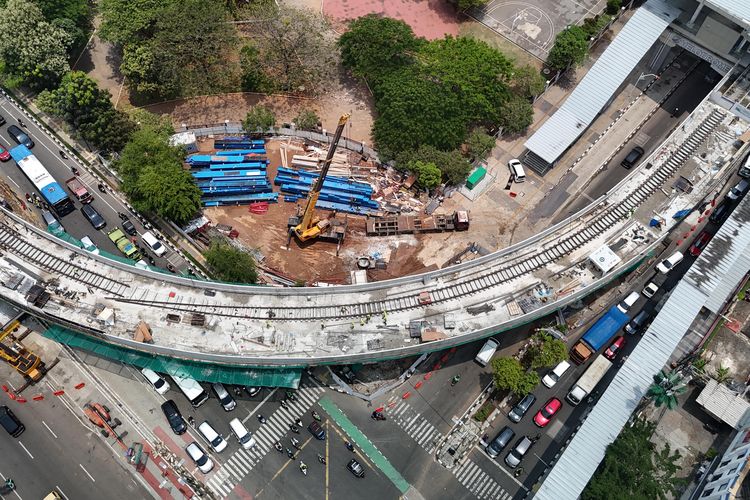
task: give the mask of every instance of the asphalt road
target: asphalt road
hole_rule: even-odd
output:
[[[16,491],[4,498],[40,499],[55,489],[67,499],[100,498],[131,500],[135,498],[149,498],[150,494],[143,486],[133,480],[129,472],[124,470],[122,459],[115,455],[121,451],[110,447],[72,415],[59,400],[48,400],[19,404],[3,396],[3,404],[8,405],[27,428],[17,439],[12,437],[0,428],[0,448],[4,451],[0,457],[0,474],[3,479],[12,477],[16,485]]]
[[[626,143],[619,153],[615,155],[605,170],[606,174],[600,174],[586,189],[584,195],[571,198],[569,204],[556,216],[555,223],[586,207],[594,200],[606,193],[633,171],[622,167],[621,162],[634,147],[640,145],[645,151],[638,164],[645,160],[664,140],[700,103],[716,84],[716,73],[711,69],[709,64],[704,61],[682,83],[632,139]],[[648,137],[648,141],[642,142],[640,137]]]
[[[0,102],[0,114],[5,118],[7,123],[0,127],[0,144],[7,149],[17,145],[7,132],[8,125],[19,125],[17,118],[21,116],[26,127],[24,131],[36,142],[32,152],[65,190],[65,181],[73,177],[72,167],[76,166],[80,173],[79,178],[94,198],[91,204],[102,216],[108,224],[102,229],[96,231],[80,211],[81,204],[71,195],[76,207],[75,211],[62,218],[61,222],[66,232],[78,239],[88,235],[98,248],[116,255],[122,255],[106,234],[119,226],[121,222],[118,212],[130,215],[130,220],[134,223],[139,235],[147,230],[109,190],[102,194],[97,187],[98,181],[84,169],[69,159],[62,159],[59,155],[60,148],[51,138],[6,99],[2,98]],[[0,177],[7,181],[16,194],[18,201],[25,200],[25,193],[36,193],[34,186],[15,165],[12,159],[0,166]],[[146,251],[143,255],[152,255],[157,266],[165,268],[168,262],[180,270],[187,268],[187,264],[176,252],[168,252],[164,258],[157,258],[152,252]],[[39,209],[28,203],[28,209],[40,214]],[[138,246],[146,248],[145,243],[139,241]]]

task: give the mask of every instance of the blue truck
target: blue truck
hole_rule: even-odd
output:
[[[588,330],[584,335],[572,348],[570,354],[570,358],[577,364],[582,364],[612,339],[615,334],[629,321],[628,315],[624,313],[615,305],[600,318]]]

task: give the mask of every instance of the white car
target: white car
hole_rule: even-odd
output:
[[[80,239],[82,248],[95,255],[99,255],[100,251],[93,242],[89,236],[85,236]]]
[[[563,375],[571,366],[568,361],[561,361],[557,366],[543,377],[542,381],[547,388],[552,388]]]
[[[170,387],[169,383],[164,380],[161,376],[152,370],[148,368],[144,368],[140,371],[143,375],[151,384],[158,393],[162,395],[169,391]]]
[[[215,452],[219,453],[224,450],[227,446],[227,442],[218,433],[206,420],[198,426],[198,430],[210,445]]]
[[[663,261],[657,265],[657,270],[662,273],[666,274],[678,264],[682,260],[684,256],[680,251],[677,251],[668,258]]]
[[[166,252],[166,248],[151,232],[146,232],[141,235],[141,238],[154,253],[159,257],[163,256]]]
[[[624,299],[617,305],[618,308],[622,313],[627,314],[628,311],[635,303],[640,297],[640,292],[633,291]]]
[[[191,442],[186,448],[186,452],[195,463],[199,470],[205,474],[209,472],[213,469],[214,465],[213,461],[209,457],[207,453],[195,442]]]
[[[652,298],[655,295],[659,288],[655,283],[651,282],[649,282],[644,288],[642,292],[643,295],[648,298]]]
[[[232,432],[235,436],[239,444],[246,450],[256,446],[256,440],[238,418],[234,418],[229,424]]]

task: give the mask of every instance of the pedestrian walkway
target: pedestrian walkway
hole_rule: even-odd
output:
[[[398,399],[394,397],[389,400],[386,411],[391,420],[401,427],[412,439],[429,454],[433,453],[443,436],[429,421],[406,402],[399,402],[392,408],[389,407]]]
[[[286,400],[289,410],[279,407],[267,420],[254,435],[257,445],[247,450],[241,448],[234,452],[229,459],[224,462],[221,467],[206,483],[216,494],[225,498],[236,486],[270,450],[274,449],[273,445],[289,432],[289,426],[298,418],[302,418],[317,401],[325,391],[325,388],[309,386],[303,383],[295,393],[297,401]]]
[[[466,459],[460,466],[451,469],[458,481],[474,495],[479,499],[504,500],[512,498],[512,494],[505,491],[489,474],[470,459]]]

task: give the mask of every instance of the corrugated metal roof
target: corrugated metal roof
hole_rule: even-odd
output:
[[[685,279],[694,285],[707,291],[710,296],[704,306],[713,312],[718,313],[726,300],[738,284],[736,277],[745,275],[750,269],[750,231],[742,231],[742,227],[747,227],[750,220],[750,203],[744,200],[735,208],[732,214],[722,226],[687,273]]]
[[[651,383],[653,375],[662,369],[704,305],[710,304],[718,309],[742,280],[750,268],[750,225],[746,224],[750,214],[750,196],[742,200],[674,290],[642,338],[558,460],[534,498],[554,500],[578,498],[603,458],[606,448],[617,436]]]
[[[712,9],[727,15],[731,17],[736,22],[746,27],[750,27],[750,0],[706,0],[705,3]]]
[[[669,6],[661,0],[650,0],[636,12],[563,104],[525,143],[525,147],[549,163],[554,163],[586,129],[596,117],[620,85],[665,29],[679,14],[679,9]]]
[[[712,379],[710,379],[695,401],[704,407],[707,411],[734,428],[739,429],[741,420],[750,407],[750,404],[746,401],[742,395],[734,391]]]

